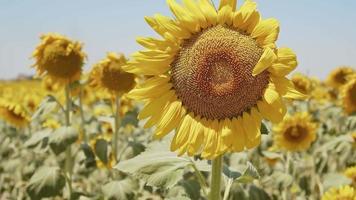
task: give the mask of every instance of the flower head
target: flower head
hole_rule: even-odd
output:
[[[304,94],[310,94],[310,93],[312,89],[312,83],[310,79],[306,76],[299,73],[295,74],[294,74],[291,79],[297,90],[303,93]]]
[[[342,186],[338,188],[332,188],[330,189],[323,195],[322,200],[355,200],[356,198],[356,194],[355,189],[349,186]]]
[[[23,128],[27,126],[30,122],[30,119],[24,108],[21,104],[14,102],[2,99],[0,99],[0,118],[1,118],[10,124],[18,128]]]
[[[347,83],[347,77],[355,73],[355,71],[353,68],[344,66],[346,67],[341,67],[337,68],[331,72],[327,78],[327,82],[330,86],[334,88],[338,88],[346,83]]]
[[[274,142],[279,148],[284,149],[290,151],[302,151],[308,149],[313,141],[316,139],[316,132],[317,124],[313,123],[311,117],[308,113],[304,112],[305,113],[297,113],[292,116],[288,116],[280,123],[273,128],[274,134]]]
[[[351,76],[350,76],[347,83],[342,87],[341,92],[342,103],[345,111],[346,113],[351,114],[356,112],[356,74],[355,74]]]
[[[41,43],[37,46],[35,52],[34,50],[33,56],[37,62],[33,65],[36,68],[39,75],[46,75],[55,81],[66,84],[66,83],[70,83],[79,79],[81,74],[82,68],[86,55],[82,51],[82,45],[78,42],[72,41],[64,36],[58,34],[52,33],[41,36]]]
[[[191,1],[183,1],[183,5],[178,4],[175,0],[168,0],[169,6],[176,18],[172,19],[158,14],[153,17],[147,17],[146,21],[163,38],[159,39],[149,38],[139,38],[137,42],[148,49],[132,54],[133,60],[129,61],[123,68],[127,71],[141,76],[145,75],[152,76],[129,93],[129,97],[147,102],[145,106],[139,115],[140,119],[149,118],[145,127],[156,126],[155,137],[160,138],[175,130],[175,135],[171,145],[171,150],[178,151],[180,155],[186,152],[190,155],[201,153],[202,157],[210,159],[226,152],[235,152],[253,148],[259,144],[261,137],[260,130],[261,120],[265,118],[275,122],[282,120],[286,112],[285,106],[282,97],[293,98],[304,98],[302,94],[295,90],[293,83],[284,77],[297,67],[296,55],[290,48],[277,48],[275,43],[279,33],[279,22],[274,18],[262,20],[256,8],[256,3],[248,0],[236,11],[236,0],[222,0],[217,10],[209,0]]]
[[[135,78],[134,74],[129,73],[122,70],[122,66],[126,64],[126,58],[121,54],[112,53],[108,53],[107,57],[94,66],[89,76],[89,84],[93,87],[106,90],[115,95],[122,95],[130,91],[135,85]]]

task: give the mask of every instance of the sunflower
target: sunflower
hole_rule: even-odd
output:
[[[139,115],[140,119],[150,118],[145,125],[146,128],[156,125],[155,138],[161,138],[176,128],[176,133],[171,144],[171,151],[177,151],[181,155],[186,152],[190,155],[201,153],[202,157],[211,159],[226,152],[237,152],[252,148],[258,145],[261,138],[260,131],[261,119],[266,118],[274,122],[278,122],[283,119],[287,110],[281,97],[294,98],[304,98],[303,94],[295,90],[292,82],[284,77],[297,67],[296,55],[290,48],[276,48],[275,42],[279,33],[279,22],[275,19],[262,20],[259,13],[256,9],[256,3],[248,0],[236,11],[236,0],[221,0],[218,11],[209,0],[202,0],[196,1],[184,0],[182,6],[173,0],[168,0],[168,5],[177,19],[173,19],[157,14],[153,17],[147,17],[146,21],[157,33],[161,35],[163,39],[147,38],[138,38],[137,42],[147,49],[133,54],[131,59],[123,69],[141,76],[152,76],[129,93],[129,97],[147,102],[145,106]]]
[[[23,99],[24,106],[29,112],[34,113],[36,110],[41,101],[41,100],[40,96],[36,94],[30,94],[32,93],[25,95],[24,100]]]
[[[62,125],[58,122],[59,121],[52,118],[50,118],[46,119],[42,124],[42,127],[46,128],[55,129],[53,130],[60,128],[61,126]]]
[[[356,166],[351,167],[347,168],[344,172],[345,176],[353,180],[354,183],[356,183]]]
[[[25,110],[20,104],[8,101],[9,100],[2,100],[4,99],[0,100],[0,118],[1,118],[6,121],[10,124],[18,128],[23,128],[27,126],[30,122],[30,121],[29,117],[25,111]]]
[[[342,186],[338,188],[332,188],[330,189],[323,195],[322,200],[355,200],[356,198],[356,194],[355,189],[349,186]]]
[[[351,77],[350,75],[348,82],[342,87],[341,92],[341,96],[343,104],[344,109],[346,113],[351,114],[356,112],[356,75],[352,75]]]
[[[311,116],[308,113],[304,112],[302,113],[297,113],[292,116],[288,116],[280,123],[273,128],[274,134],[274,140],[276,144],[279,148],[284,149],[290,151],[300,151],[308,149],[313,141],[316,139],[316,131],[317,125],[312,122]]]
[[[54,33],[49,33],[41,36],[41,42],[36,48],[33,54],[33,58],[35,58],[36,62],[33,66],[35,67],[39,75],[46,75],[52,79],[53,81],[66,84],[74,81],[79,80],[86,55],[82,51],[82,45],[78,42],[72,41],[64,36]]]
[[[94,66],[89,76],[89,83],[92,87],[106,90],[112,94],[116,96],[117,95],[122,95],[130,91],[135,85],[135,78],[134,74],[128,73],[122,70],[122,66],[126,64],[126,58],[121,54],[112,53],[108,53],[107,57]]]
[[[337,68],[330,73],[327,78],[327,82],[330,86],[334,88],[338,88],[346,83],[347,83],[347,77],[355,73],[354,69],[350,67],[341,67]]]
[[[310,93],[312,89],[312,83],[310,79],[306,76],[302,74],[298,73],[292,76],[291,80],[298,91],[299,91],[304,94],[310,94]]]
[[[60,84],[58,82],[54,82],[50,77],[47,76],[43,78],[41,83],[42,87],[45,92],[50,94],[54,94],[58,92],[62,89]]]

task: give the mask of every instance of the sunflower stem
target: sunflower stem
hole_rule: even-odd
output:
[[[72,195],[72,163],[71,146],[68,146],[66,149],[66,156],[65,163],[66,177],[69,193],[69,199],[71,199]],[[72,104],[70,96],[70,86],[68,83],[65,88],[66,105],[65,114],[65,122],[67,127],[69,127],[71,125],[70,118],[71,104]]]
[[[212,174],[211,185],[210,196],[209,200],[220,200],[221,198],[220,192],[221,188],[221,184],[222,168],[222,161],[223,155],[220,155],[212,161]]]
[[[117,144],[119,128],[120,126],[119,116],[120,106],[120,99],[118,95],[116,95],[115,98],[115,114],[114,112],[115,121],[114,134],[112,140],[113,149],[113,153],[115,160],[116,162],[117,160],[118,144]]]
[[[85,144],[86,143],[88,143],[88,139],[85,129],[85,125],[86,123],[84,114],[83,105],[83,86],[84,85],[80,84],[79,102],[79,106],[81,119],[82,125],[82,131]]]

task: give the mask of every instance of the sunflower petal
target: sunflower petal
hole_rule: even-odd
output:
[[[199,9],[200,7],[201,11],[205,17],[209,25],[216,25],[217,21],[217,13],[215,9],[210,0],[198,0],[199,4]]]
[[[276,47],[275,42],[277,40],[279,33],[280,28],[279,27],[279,23],[276,19],[272,18],[271,18],[259,22],[258,24],[253,31],[252,30],[251,36],[256,39],[257,43],[262,47],[265,48],[269,47],[270,48],[274,48]]]
[[[281,48],[277,50],[277,56],[278,58],[276,62],[268,69],[273,75],[278,76],[285,76],[287,75],[296,68],[298,64],[296,55],[291,49],[287,48]]]
[[[206,19],[206,18],[201,10],[198,6],[195,1],[189,0],[183,0],[183,2],[186,8],[196,17],[199,22],[200,27],[204,29],[208,27],[209,25],[207,20]]]
[[[166,101],[167,102],[175,95],[174,92],[170,91],[168,92],[159,98],[151,101],[152,102],[147,103],[146,105],[141,111],[138,116],[138,119],[144,119],[152,115],[155,115],[156,111],[162,108],[162,106],[166,105]]]
[[[254,30],[255,26],[259,23],[260,19],[260,15],[258,11],[256,10],[257,6],[258,5],[254,2],[250,0],[246,0],[239,10],[236,12],[233,18],[233,22],[234,26],[235,27],[248,33],[250,33]]]
[[[256,65],[253,70],[252,75],[255,76],[261,73],[266,69],[272,65],[277,59],[277,57],[272,49],[268,48],[266,48],[260,59]]]
[[[181,22],[182,25],[192,33],[194,33],[198,31],[199,29],[198,22],[194,15],[186,9],[181,6],[174,0],[167,0],[167,4],[168,4],[172,12],[176,17],[179,22]]]
[[[232,11],[235,11],[236,9],[237,0],[222,0],[220,1],[219,10],[220,10],[224,8],[226,6],[228,6],[232,8]]]
[[[231,25],[232,23],[233,12],[232,11],[232,7],[231,7],[227,5],[228,6],[225,6],[221,9],[218,11],[218,23],[220,24],[224,24]]]
[[[295,99],[304,99],[308,97],[308,96],[296,90],[294,84],[288,79],[284,77],[283,77],[269,76],[276,87],[276,91],[282,96],[286,98]]]
[[[246,140],[247,140],[245,132],[243,128],[242,121],[241,117],[240,116],[237,120],[235,117],[232,121],[233,129],[233,139],[232,137],[233,144],[233,148],[232,146],[233,151],[241,152],[242,151],[245,149]]]

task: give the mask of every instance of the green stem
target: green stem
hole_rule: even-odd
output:
[[[192,166],[194,170],[194,171],[199,183],[200,183],[202,189],[204,194],[205,195],[207,196],[208,195],[207,190],[208,187],[205,181],[205,179],[201,172],[199,170],[196,166],[192,160],[191,163],[192,161]]]
[[[233,179],[228,179],[228,181],[227,185],[225,189],[223,200],[227,200],[228,199],[232,184],[233,184]]]
[[[223,155],[220,155],[212,161],[212,174],[211,185],[210,196],[210,200],[220,200],[221,198],[220,193],[222,170],[222,161]]]
[[[79,104],[80,114],[81,118],[83,135],[84,141],[86,143],[88,143],[88,139],[85,129],[85,125],[86,123],[84,114],[83,105],[83,86],[82,84],[78,87],[80,87],[79,100]]]
[[[72,165],[71,150],[71,146],[68,146],[66,149],[66,157],[65,162],[66,178],[68,186],[69,194],[69,199],[71,199],[72,193]],[[66,105],[65,114],[65,119],[66,125],[67,127],[71,126],[70,119],[70,113],[72,104],[70,96],[70,88],[68,83],[65,88]]]
[[[115,159],[117,162],[118,156],[117,158],[118,146],[117,142],[118,138],[118,134],[120,125],[119,117],[120,105],[120,99],[118,95],[116,96],[115,97],[115,109],[116,109],[114,114],[115,120],[114,134],[112,139],[113,153]]]

